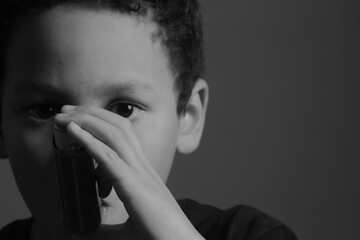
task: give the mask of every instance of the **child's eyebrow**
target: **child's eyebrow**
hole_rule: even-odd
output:
[[[138,91],[149,90],[155,89],[150,83],[134,81],[132,79],[131,81],[118,83],[108,83],[102,84],[96,87],[92,91],[96,94],[94,95],[104,96],[118,94],[132,94]],[[54,84],[47,83],[34,81],[26,81],[18,84],[14,86],[14,92],[42,93],[65,94],[70,91],[62,87],[54,86]]]

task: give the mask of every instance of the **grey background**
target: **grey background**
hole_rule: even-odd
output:
[[[210,103],[202,145],[193,155],[177,157],[168,185],[177,198],[188,197],[223,208],[238,204],[250,204],[287,223],[301,239],[357,239],[360,222],[360,126],[359,100],[360,31],[359,5],[357,1],[315,0],[250,0],[203,0],[208,72],[207,77],[211,90]],[[16,218],[29,215],[15,187],[7,161],[0,161],[0,226]]]

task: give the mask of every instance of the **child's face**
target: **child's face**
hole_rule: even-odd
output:
[[[53,118],[56,112],[52,112],[50,108],[57,109],[66,104],[98,107],[114,111],[123,109],[125,113],[129,113],[133,129],[139,139],[148,159],[164,181],[166,181],[176,149],[180,121],[176,111],[177,101],[173,75],[169,68],[168,58],[160,42],[152,37],[151,33],[156,29],[152,22],[137,19],[107,11],[67,11],[60,9],[53,9],[40,16],[31,18],[24,22],[15,34],[8,56],[7,73],[2,99],[2,120],[1,125],[8,155],[10,159],[15,177],[25,200],[35,217],[51,222],[54,217],[59,215],[56,171],[53,158],[52,142],[53,132]],[[103,223],[120,223],[125,219],[121,203],[113,191],[108,198],[110,205],[108,213],[104,215]],[[121,104],[126,107],[126,103],[135,106],[133,113],[127,112],[125,108],[116,108]],[[57,216],[55,222],[61,221]]]

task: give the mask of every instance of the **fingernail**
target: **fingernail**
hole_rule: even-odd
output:
[[[77,106],[69,105],[64,105],[62,108],[62,112],[68,112],[73,111],[76,107]]]
[[[54,121],[63,121],[67,119],[71,114],[72,113],[58,113],[59,114],[56,114],[54,119],[56,120]]]
[[[54,127],[58,129],[65,129],[66,127],[66,123],[68,122],[67,117],[70,115],[67,113],[59,113],[55,115],[54,122]]]

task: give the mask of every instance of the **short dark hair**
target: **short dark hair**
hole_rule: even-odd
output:
[[[103,8],[119,12],[136,16],[142,16],[146,15],[150,12],[153,20],[159,28],[155,36],[160,39],[168,53],[170,64],[170,68],[175,77],[175,85],[178,95],[178,99],[177,110],[178,114],[183,114],[186,110],[187,104],[191,95],[192,89],[197,79],[202,78],[205,72],[203,46],[203,35],[200,10],[198,0],[1,0],[0,5],[0,81],[6,77],[6,61],[7,47],[11,39],[11,35],[21,19],[30,14],[35,14],[43,12],[57,6],[70,6],[90,8]]]

